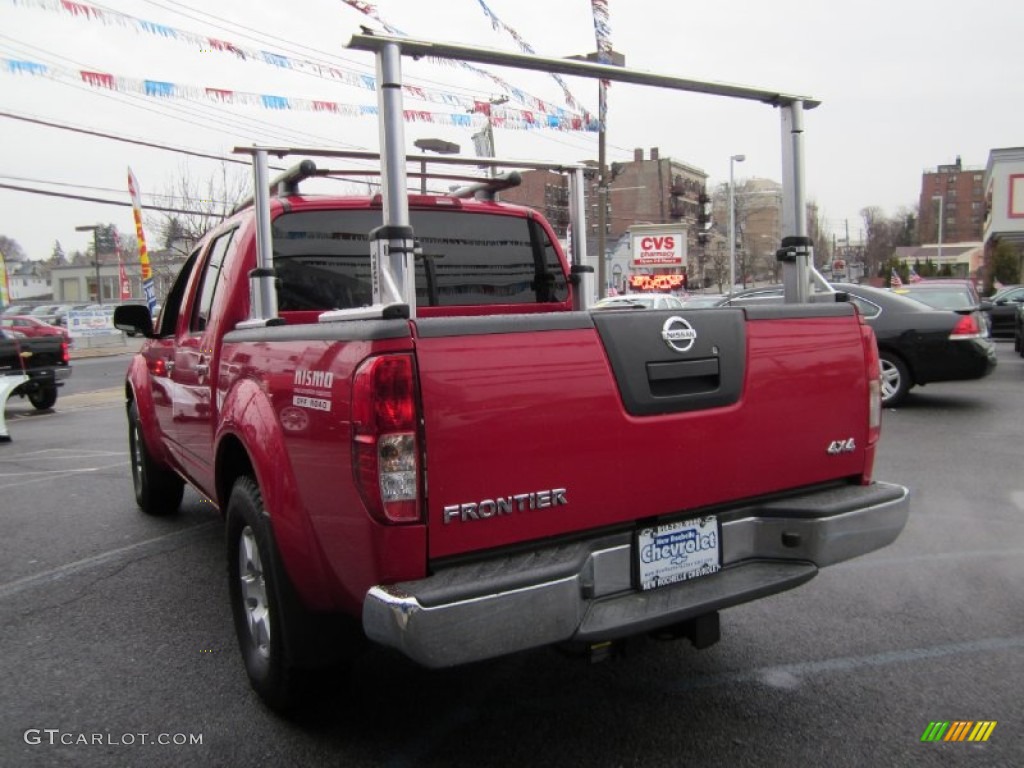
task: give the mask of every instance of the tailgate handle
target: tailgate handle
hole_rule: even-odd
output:
[[[648,382],[653,396],[663,397],[698,394],[717,390],[720,385],[720,362],[719,357],[663,363],[647,363]]]

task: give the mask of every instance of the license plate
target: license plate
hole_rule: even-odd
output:
[[[648,590],[675,583],[712,574],[720,570],[720,535],[716,517],[711,516],[646,528],[639,529],[636,541],[640,590]]]

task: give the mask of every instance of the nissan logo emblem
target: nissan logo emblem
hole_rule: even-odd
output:
[[[667,319],[662,327],[661,336],[665,342],[672,350],[682,353],[689,351],[695,342],[697,335],[695,331],[688,321],[678,316],[672,316]]]

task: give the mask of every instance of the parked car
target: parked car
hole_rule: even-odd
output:
[[[1024,304],[1017,305],[1014,324],[1014,349],[1024,358]]]
[[[635,293],[603,298],[593,305],[593,309],[619,309],[628,308],[651,309],[675,309],[683,307],[683,301],[677,297],[668,294],[648,293]]]
[[[33,309],[32,305],[24,304],[8,305],[2,312],[2,316],[21,315],[28,315]]]
[[[973,281],[957,279],[928,279],[891,289],[892,293],[914,299],[934,308],[975,313],[976,320],[984,329],[984,335],[990,336],[989,318],[981,310],[981,298]]]
[[[899,295],[894,291],[845,283],[834,283],[833,287],[846,295],[858,308],[875,333],[881,365],[883,407],[893,407],[902,402],[913,387],[945,381],[978,379],[986,376],[994,370],[997,361],[994,344],[983,333],[976,313],[934,309],[921,302]],[[780,285],[746,291],[725,299],[719,306],[746,306],[782,303],[783,290]]]
[[[0,318],[0,327],[10,330],[18,331],[26,337],[55,336],[67,336],[67,331],[60,327],[47,323],[40,319],[29,315],[5,315]]]
[[[55,324],[56,318],[56,313],[60,306],[57,304],[50,304],[46,305],[41,305],[34,308],[29,312],[25,314],[43,321],[51,325]]]
[[[67,322],[66,323],[67,314],[74,309],[77,305],[69,304],[63,304],[56,307],[55,312],[54,311],[55,316],[54,325],[62,326],[66,326]]]
[[[695,308],[716,306],[725,298],[725,294],[691,294],[682,298],[683,306],[688,309]]]
[[[988,315],[991,335],[995,337],[1003,337],[1010,338],[1014,337],[1014,322],[1019,308],[1024,305],[1024,285],[1005,286],[988,299],[983,299],[980,304],[981,310]]]
[[[48,337],[25,338],[21,332],[0,327],[0,376],[24,372],[29,378],[11,391],[10,396],[27,397],[35,409],[42,410],[51,409],[57,400],[58,389],[71,374],[68,342],[64,338]]]

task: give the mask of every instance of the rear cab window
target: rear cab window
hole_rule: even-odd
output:
[[[514,307],[565,302],[568,297],[568,286],[558,254],[545,229],[533,218],[517,215],[443,209],[413,210],[409,213],[416,243],[415,277],[418,308],[510,305]],[[381,225],[380,209],[344,209],[290,212],[277,216],[272,225],[274,266],[278,282],[278,305],[281,312],[356,308],[372,304],[368,233]]]

